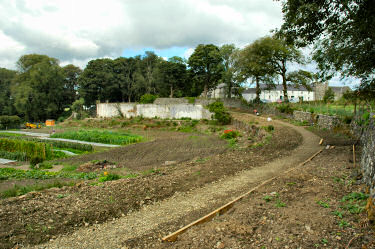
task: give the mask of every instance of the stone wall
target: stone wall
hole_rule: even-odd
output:
[[[319,128],[332,129],[340,125],[341,123],[340,119],[336,116],[332,116],[320,114],[318,114],[317,117],[317,124]]]
[[[165,105],[182,104],[187,104],[189,103],[188,99],[184,98],[157,98],[154,102],[154,104],[161,105]]]
[[[314,123],[313,117],[312,113],[308,112],[300,111],[294,111],[293,114],[293,119],[301,122],[307,122],[311,124],[312,123]]]
[[[369,187],[370,197],[368,201],[367,209],[369,221],[370,220],[374,226],[375,222],[375,123],[374,118],[371,118],[370,123],[363,133],[361,139],[362,148],[361,163],[361,169],[363,176],[363,182]],[[374,117],[374,114],[371,114],[371,117]]]
[[[98,103],[97,106],[97,116],[106,118],[118,116],[122,115],[127,118],[138,116],[142,116],[148,118],[152,118],[156,117],[166,119],[166,118],[177,119],[181,118],[186,117],[193,119],[211,119],[212,113],[211,113],[201,105],[189,104],[165,104],[163,105],[151,104],[123,103]]]

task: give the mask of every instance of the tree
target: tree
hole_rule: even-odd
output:
[[[267,61],[271,65],[273,72],[281,77],[282,81],[284,101],[288,102],[287,85],[293,85],[296,87],[306,87],[307,89],[311,89],[310,84],[312,79],[314,78],[312,73],[302,70],[287,72],[288,68],[286,64],[291,63],[304,64],[304,58],[300,50],[296,48],[296,46],[292,44],[288,44],[285,39],[275,37],[265,37],[261,39],[261,44],[263,47],[265,55],[268,57]]]
[[[64,87],[65,91],[64,94],[67,105],[71,105],[77,98],[77,94],[79,86],[78,83],[78,79],[82,72],[82,71],[79,67],[72,65],[74,64],[70,64],[63,67],[62,70],[64,77]]]
[[[12,89],[16,110],[28,120],[35,121],[44,120],[48,118],[57,118],[63,111],[65,102],[63,93],[64,91],[64,76],[60,67],[57,59],[46,56],[46,55],[31,54],[22,56],[17,63],[20,73],[15,77]]]
[[[216,87],[222,77],[223,67],[223,60],[218,47],[212,44],[204,45],[200,43],[195,49],[194,53],[190,56],[188,60],[188,64],[191,70],[196,86],[199,90],[197,91],[203,92],[203,96],[206,97],[209,90]]]
[[[327,87],[329,88],[325,91],[323,98],[324,103],[329,103],[334,101],[334,97],[335,95],[331,87]]]
[[[232,92],[232,88],[235,87],[239,87],[239,83],[236,79],[235,74],[235,59],[238,52],[234,44],[225,44],[220,47],[220,53],[222,57],[223,61],[223,65],[222,82],[226,84],[227,96],[229,98],[231,98]]]
[[[375,67],[375,32],[372,31],[375,24],[375,1],[371,0],[347,0],[343,1],[319,0],[314,1],[304,0],[288,0],[283,2],[284,22],[279,32],[284,34],[290,42],[295,42],[297,45],[304,46],[311,44],[315,44],[314,56],[312,57],[316,60],[321,71],[321,78],[328,79],[333,76],[336,72],[340,72],[342,76],[354,76],[361,79],[361,88],[366,88],[366,85],[375,85],[374,71]]]
[[[271,55],[268,43],[269,42],[268,38],[262,38],[255,41],[251,44],[242,49],[238,54],[237,59],[235,65],[238,73],[238,77],[243,81],[250,79],[256,84],[256,97],[255,102],[260,102],[260,95],[261,91],[260,84],[262,82],[266,84],[271,88],[274,84],[275,72],[274,68],[270,61]]]
[[[15,71],[3,68],[0,68],[0,115],[12,115],[16,114],[16,111],[14,107],[14,100],[11,95],[11,88],[12,82],[15,77],[17,72]]]
[[[160,75],[161,79],[158,93],[159,92],[161,96],[168,96],[172,99],[177,91],[181,90],[184,86],[186,81],[187,75],[186,65],[184,64],[182,60],[173,60],[177,62],[163,61],[159,64],[160,70]],[[169,94],[164,94],[164,93],[168,93]]]
[[[121,99],[121,91],[119,87],[116,83],[113,68],[113,60],[107,58],[101,59],[91,60],[83,71],[78,80],[79,84],[79,92],[80,96],[84,98],[86,105],[91,105],[96,103],[96,100],[99,100],[103,102],[108,101],[112,101],[114,102]]]

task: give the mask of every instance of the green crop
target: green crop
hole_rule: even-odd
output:
[[[89,130],[81,130],[77,131],[68,131],[54,134],[50,137],[55,138],[63,138],[76,140],[92,142],[110,144],[124,145],[139,142],[142,140],[142,137],[140,136],[127,133],[123,133],[107,131]]]

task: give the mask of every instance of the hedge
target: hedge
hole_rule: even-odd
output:
[[[4,116],[0,116],[0,129],[6,129],[19,128],[21,123],[21,119],[17,116],[12,116],[2,115]]]

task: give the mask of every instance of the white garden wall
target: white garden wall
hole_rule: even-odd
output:
[[[165,105],[149,104],[125,103],[98,103],[97,106],[97,116],[105,118],[120,116],[119,110],[122,114],[122,115],[128,118],[136,116],[142,116],[148,118],[152,118],[156,117],[166,119],[166,118],[177,119],[185,117],[193,119],[211,119],[212,113],[211,113],[201,105],[189,104],[169,104]]]

